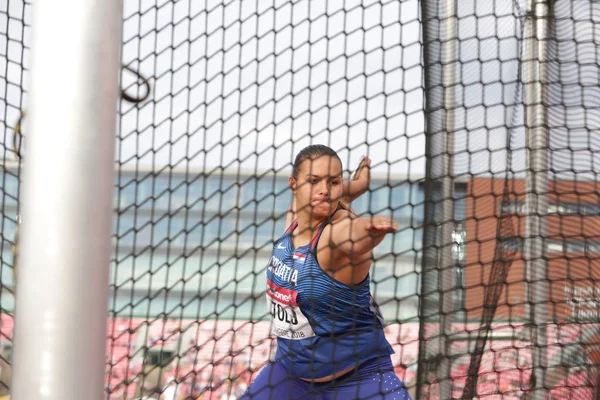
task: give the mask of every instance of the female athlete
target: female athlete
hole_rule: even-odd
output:
[[[342,178],[342,163],[337,153],[327,146],[312,145],[305,148],[297,155],[289,185],[294,196],[293,209],[288,218],[295,217],[281,238],[276,241],[267,268],[267,300],[272,322],[272,332],[277,338],[277,351],[273,360],[262,370],[243,395],[242,399],[284,400],[289,399],[345,400],[362,399],[383,400],[410,399],[408,392],[393,370],[390,355],[394,352],[383,333],[384,320],[370,293],[369,271],[373,260],[372,250],[389,234],[397,229],[397,223],[386,217],[361,218],[355,215],[341,199],[352,200],[366,190],[365,179],[345,183]]]

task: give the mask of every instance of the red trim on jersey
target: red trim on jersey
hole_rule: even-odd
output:
[[[291,306],[297,306],[297,298],[298,292],[294,290],[286,289],[279,286],[274,283],[269,279],[267,279],[267,295],[280,303]]]
[[[285,233],[289,233],[293,231],[297,226],[298,224],[297,220],[294,220],[290,226],[286,229]]]
[[[324,225],[323,223],[313,238],[310,243],[310,248],[311,250],[315,250],[316,245],[323,231],[327,225],[326,222]]]
[[[315,235],[312,239],[309,244],[309,248],[313,251],[314,251],[317,243],[323,231],[330,221],[325,221],[320,227],[316,234]],[[298,225],[298,221],[294,220],[290,226],[289,226],[285,232],[286,234],[292,232]],[[330,217],[331,218],[340,208],[338,207]]]

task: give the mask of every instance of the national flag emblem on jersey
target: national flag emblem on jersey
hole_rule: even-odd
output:
[[[303,263],[305,261],[306,257],[306,255],[301,253],[295,252],[294,251],[293,258],[293,259],[299,261]]]

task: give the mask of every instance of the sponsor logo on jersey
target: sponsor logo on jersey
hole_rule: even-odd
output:
[[[267,295],[282,304],[292,306],[297,306],[297,297],[298,293],[296,290],[292,290],[280,287],[271,281],[272,280],[267,279]]]

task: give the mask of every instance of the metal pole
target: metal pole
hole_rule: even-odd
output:
[[[116,114],[119,90],[120,50],[123,5],[121,1],[89,0],[57,0],[36,2],[33,7],[31,94],[28,113],[30,128],[25,156],[20,271],[17,289],[12,400],[47,399],[75,400],[104,398],[105,350],[109,281],[110,242],[114,175]]]
[[[444,122],[442,131],[443,139],[441,188],[442,216],[442,250],[440,262],[441,268],[441,320],[442,360],[439,367],[440,386],[439,399],[452,399],[452,388],[451,369],[452,365],[450,336],[453,319],[454,265],[453,249],[454,215],[454,174],[453,161],[455,126],[456,94],[457,39],[457,19],[456,0],[446,0],[444,13],[443,26],[441,33],[442,57],[442,70],[444,94],[443,102],[444,116]]]
[[[548,391],[544,386],[547,367],[546,353],[547,349],[546,327],[548,322],[547,304],[548,300],[548,281],[546,257],[547,253],[545,242],[547,235],[547,226],[546,215],[548,211],[548,139],[547,116],[544,101],[545,92],[544,87],[547,81],[547,64],[549,4],[547,0],[530,0],[526,24],[526,89],[525,93],[526,127],[528,155],[528,164],[526,180],[526,238],[525,255],[528,292],[528,315],[531,325],[533,348],[533,373],[535,377],[532,393],[535,400],[545,399]]]
[[[422,279],[420,315],[419,367],[417,381],[417,399],[428,395],[442,399],[451,398],[452,386],[450,370],[451,364],[449,337],[451,333],[453,306],[453,280],[454,266],[452,249],[454,225],[454,189],[453,162],[456,98],[457,35],[456,0],[424,0],[421,4],[422,9],[425,70],[426,120],[426,151],[427,157],[425,199],[425,216],[423,240]],[[430,324],[435,324],[440,330],[429,330]],[[438,384],[437,393],[432,393],[434,383]]]

